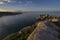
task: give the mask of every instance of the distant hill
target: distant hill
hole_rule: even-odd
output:
[[[0,12],[0,17],[3,16],[12,15],[23,14],[20,12]]]

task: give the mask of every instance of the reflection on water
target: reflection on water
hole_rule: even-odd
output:
[[[29,25],[33,24],[36,20],[35,17],[41,14],[45,14],[43,13],[22,13],[24,14],[10,16],[6,16],[0,17],[0,40],[4,37],[9,34],[17,31],[28,25]],[[55,16],[60,16],[60,13],[54,13],[56,14],[52,13],[49,13],[50,15]]]

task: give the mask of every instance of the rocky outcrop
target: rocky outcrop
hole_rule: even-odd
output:
[[[37,22],[36,24],[29,26],[25,27],[16,33],[9,36],[9,35],[3,40],[60,40],[58,37],[59,33],[57,30],[60,30],[60,28],[53,23],[49,21],[39,21],[41,22]]]
[[[35,24],[34,24],[35,25],[28,26],[23,28],[19,31],[15,33],[9,35],[2,40],[26,40],[27,38],[31,33],[31,31],[32,33],[36,26]]]
[[[50,22],[39,22],[37,25],[37,26],[33,32],[31,33],[27,39],[28,40],[59,40],[57,36],[58,36],[59,33],[55,30],[59,29],[56,25]]]

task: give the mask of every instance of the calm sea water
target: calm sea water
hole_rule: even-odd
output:
[[[41,13],[37,12],[39,13],[35,12],[37,13],[25,13],[17,15],[7,16],[0,17],[0,40],[1,40],[6,36],[9,34],[16,32],[23,28],[23,27],[31,25],[36,22],[36,18],[35,17],[42,14],[46,14],[45,13]],[[52,16],[60,16],[60,13],[46,13]]]

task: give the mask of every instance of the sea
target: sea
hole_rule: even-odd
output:
[[[44,13],[38,12],[26,12],[21,14],[15,15],[4,16],[0,17],[0,40],[1,40],[7,36],[8,35],[16,32],[20,30],[24,27],[29,26],[33,24],[37,21],[36,17],[43,14],[50,14],[48,15],[53,16],[60,17],[60,13],[58,13],[52,12],[54,13],[48,12],[46,13],[42,12]]]

